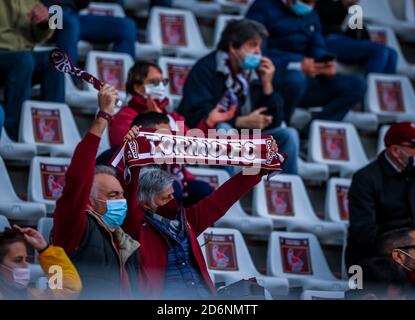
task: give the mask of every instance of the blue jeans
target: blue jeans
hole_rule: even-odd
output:
[[[300,141],[298,133],[294,128],[288,128],[276,127],[278,128],[269,129],[262,132],[262,133],[271,135],[275,139],[278,146],[279,150],[287,155],[288,157],[283,167],[283,173],[290,174],[298,174],[298,159],[299,155]],[[227,130],[235,129],[228,123],[224,122],[217,125],[217,130]],[[230,175],[234,175],[236,172],[235,167],[229,166],[223,166],[222,170],[223,169],[227,171]]]
[[[284,99],[284,121],[289,125],[291,117],[296,108],[322,107],[323,110],[313,115],[314,119],[328,120],[333,121],[341,121],[350,110],[358,103],[363,101],[364,96],[366,89],[366,82],[363,76],[357,75],[337,75],[331,78],[318,76],[313,78],[307,77],[302,71],[292,70],[287,70],[277,75],[276,79],[279,90]]]
[[[337,56],[338,60],[341,62],[352,64],[358,64],[365,65],[366,70],[366,74],[371,73],[395,74],[397,66],[398,58],[397,52],[393,49],[383,45],[375,43],[369,40],[358,40],[339,34],[334,34],[326,36],[326,42],[328,50]]]
[[[183,204],[184,207],[188,207],[198,202],[203,199],[215,190],[207,183],[203,181],[197,180],[188,180],[188,196],[184,198],[183,195],[183,190],[178,182],[174,181],[173,185],[174,191],[174,196],[176,200],[179,204]]]
[[[17,141],[18,137],[21,108],[24,101],[30,99],[32,83],[41,83],[41,99],[46,101],[57,102],[64,102],[64,75],[51,67],[48,61],[48,51],[34,52],[36,51],[0,51],[0,85],[4,85],[5,95],[5,123],[4,125],[7,132],[12,139]]]
[[[2,128],[4,124],[5,116],[3,107],[0,104],[0,138],[2,133]]]
[[[130,54],[133,59],[135,59],[136,26],[134,21],[130,19],[109,16],[91,15],[80,15],[71,8],[65,7],[63,10],[63,29],[55,31],[54,41],[56,41],[56,45],[66,51],[76,65],[78,61],[77,46],[79,40],[85,40],[94,43],[100,43],[105,44],[114,43],[113,51]]]

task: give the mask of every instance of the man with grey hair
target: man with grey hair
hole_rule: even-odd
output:
[[[125,188],[129,209],[123,229],[136,240],[140,242],[140,271],[139,284],[140,290],[146,298],[179,299],[210,299],[216,294],[215,288],[209,276],[201,249],[197,240],[198,236],[211,226],[225,214],[233,204],[241,198],[262,179],[263,175],[267,174],[267,170],[262,170],[256,175],[245,175],[241,172],[230,179],[211,194],[195,204],[186,208],[178,205],[173,196],[173,177],[167,172],[157,167],[149,166],[140,168],[136,167],[131,167],[131,181]],[[138,133],[138,127],[133,127],[127,135],[127,139],[133,139]],[[274,141],[274,148],[277,149]]]
[[[114,112],[114,107],[119,97],[117,90],[111,86],[105,85],[99,92],[98,97],[100,110],[86,135],[78,145],[66,174],[66,183],[61,197],[57,202],[54,217],[53,244],[63,247],[80,274],[83,284],[81,298],[94,299],[128,299],[137,297],[137,276],[139,264],[138,257],[138,242],[129,237],[120,227],[124,220],[127,212],[127,204],[122,186],[116,177],[116,172],[112,167],[100,166],[95,167],[95,160],[101,138],[104,131]]]

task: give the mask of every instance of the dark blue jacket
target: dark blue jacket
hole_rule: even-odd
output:
[[[213,52],[201,59],[195,64],[190,72],[183,89],[183,96],[177,112],[185,117],[188,128],[195,128],[202,119],[207,117],[211,110],[215,108],[225,93],[227,89],[225,84],[226,78],[224,74],[217,71],[216,55],[217,51]],[[270,127],[275,127],[280,126],[283,118],[283,101],[280,95],[275,92],[268,96],[263,94],[262,89],[262,85],[259,80],[250,82],[250,97],[253,110],[263,107],[267,107],[276,111],[273,117],[274,120]],[[227,122],[234,126],[235,118]]]
[[[311,14],[299,17],[295,14],[279,0],[256,0],[252,5],[248,11],[246,17],[261,23],[266,27],[269,33],[269,37],[264,46],[264,51],[266,55],[272,59],[277,68],[277,72],[284,70],[290,62],[300,62],[306,57],[310,57],[317,59],[328,54],[323,36],[319,17],[315,9]]]

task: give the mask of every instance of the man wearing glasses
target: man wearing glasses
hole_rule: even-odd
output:
[[[386,134],[384,139],[386,150],[381,153],[378,158],[367,166],[355,173],[349,192],[349,212],[350,216],[349,233],[346,255],[346,266],[360,264],[362,260],[377,256],[376,243],[381,235],[391,230],[408,227],[415,228],[415,169],[414,165],[415,149],[415,123],[403,122],[392,125]]]

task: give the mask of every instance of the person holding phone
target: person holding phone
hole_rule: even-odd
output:
[[[359,75],[341,75],[336,72],[336,59],[327,48],[324,40],[318,15],[314,9],[317,0],[257,0],[252,4],[245,17],[259,22],[265,25],[270,35],[264,49],[265,54],[270,57],[273,62],[277,67],[277,72],[275,81],[284,99],[284,120],[288,125],[296,108],[303,108],[322,107],[321,111],[314,113],[312,118],[317,119],[336,121],[341,121],[352,108],[363,100],[366,87],[365,79]],[[308,131],[306,126],[303,132],[306,136]]]
[[[284,167],[284,173],[298,174],[297,164],[299,151],[299,139],[297,131],[292,128],[282,128],[283,104],[281,97],[277,92],[273,82],[276,69],[274,63],[262,53],[261,47],[268,34],[264,26],[252,20],[244,19],[230,21],[224,30],[216,50],[199,60],[191,70],[183,88],[183,98],[177,111],[185,117],[187,125],[191,128],[197,127],[199,122],[213,110],[218,107],[225,111],[237,107],[234,118],[216,124],[216,128],[224,130],[228,133],[230,129],[262,129],[263,133],[273,135],[281,151],[289,155]]]

